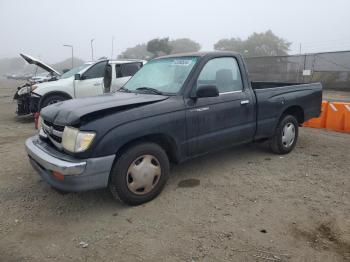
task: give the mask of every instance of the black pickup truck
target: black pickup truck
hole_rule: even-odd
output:
[[[295,147],[298,136],[298,126],[308,119],[319,116],[321,108],[322,88],[321,83],[303,84],[250,82],[244,59],[239,54],[230,52],[207,52],[168,56],[155,59],[148,63],[116,93],[91,98],[77,99],[58,103],[42,109],[41,113],[39,134],[26,140],[26,148],[32,165],[46,182],[55,188],[65,191],[79,191],[109,187],[114,196],[131,205],[136,205],[149,201],[157,196],[163,188],[169,175],[169,163],[179,163],[193,157],[223,148],[244,143],[268,140],[272,151],[279,154],[289,153]]]

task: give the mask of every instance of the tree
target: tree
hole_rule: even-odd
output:
[[[139,44],[132,48],[128,48],[118,56],[118,58],[141,59],[146,59],[146,60],[163,55],[199,51],[201,47],[199,43],[187,38],[182,38],[169,41],[169,38],[159,38],[150,40],[147,44]]]
[[[246,46],[247,50],[252,52],[254,56],[265,56],[288,55],[289,48],[291,44],[291,43],[277,36],[270,30],[269,30],[264,33],[253,33],[246,41]]]
[[[267,56],[288,55],[289,48],[291,43],[282,38],[277,36],[270,30],[263,33],[254,33],[247,38],[246,40],[242,40],[238,38],[224,39],[219,40],[214,46],[214,50],[229,51],[236,51],[251,57],[254,56]]]
[[[166,55],[170,54],[172,50],[172,48],[169,44],[169,38],[167,37],[165,38],[158,38],[150,40],[147,44],[147,51],[153,54],[153,57],[157,57],[165,54]]]
[[[190,52],[196,52],[200,50],[201,48],[200,44],[188,38],[179,38],[181,39],[176,39],[169,42],[169,44],[172,48],[171,54],[183,53]]]
[[[70,70],[71,69],[71,65],[72,61],[71,58],[68,58],[62,61],[51,65],[53,68],[59,71],[63,72],[63,70],[68,69]],[[85,61],[76,57],[74,57],[73,62],[74,66],[79,66],[85,63]]]
[[[214,43],[214,49],[220,51],[235,51],[240,53],[244,53],[245,52],[244,41],[243,41],[239,38],[233,38],[229,39],[223,39],[219,40],[215,45]]]
[[[146,60],[151,58],[153,54],[147,51],[147,46],[144,42],[143,44],[139,44],[134,47],[130,48],[128,48],[118,56],[118,58],[131,59],[144,59]]]

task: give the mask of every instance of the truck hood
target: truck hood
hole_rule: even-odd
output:
[[[129,93],[118,92],[95,97],[75,99],[57,103],[46,107],[41,110],[40,114],[43,119],[57,125],[69,126],[79,125],[82,117],[93,114],[96,116],[103,116],[107,112],[114,112],[129,109],[156,102],[162,101],[168,98],[168,96],[134,93]]]
[[[20,56],[24,59],[30,64],[32,64],[36,65],[41,68],[50,73],[57,76],[58,76],[62,75],[57,71],[48,65],[41,61],[37,59],[26,54],[21,53]]]

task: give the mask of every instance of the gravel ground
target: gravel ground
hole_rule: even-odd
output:
[[[271,154],[265,144],[254,144],[226,150],[190,161],[172,169],[172,175],[165,189],[159,197],[150,203],[136,207],[127,207],[114,200],[107,190],[102,190],[80,193],[61,194],[44,183],[29,165],[24,148],[24,140],[36,132],[30,117],[15,117],[15,103],[11,101],[15,84],[4,80],[0,87],[0,261],[350,261],[350,135],[301,127],[299,141],[295,150],[288,155],[282,156]]]

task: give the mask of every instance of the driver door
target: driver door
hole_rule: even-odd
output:
[[[84,72],[81,76],[80,80],[74,80],[75,95],[76,97],[77,98],[93,96],[102,95],[104,92],[104,88],[103,79],[108,62],[107,60],[96,63]]]
[[[219,96],[215,97],[199,98],[194,100],[190,98],[186,101],[186,116],[188,143],[188,156],[199,155],[217,149],[222,148],[241,143],[251,141],[253,138],[255,130],[255,114],[253,100],[249,91],[244,88],[238,63],[234,57],[222,57],[210,60],[203,68],[196,82],[196,88],[201,85],[214,85],[218,88]]]

